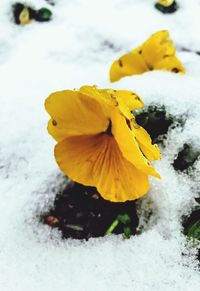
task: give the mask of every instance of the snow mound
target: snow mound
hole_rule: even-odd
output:
[[[0,207],[0,290],[5,291],[39,291],[68,290],[73,291],[106,290],[127,290],[144,291],[148,290],[195,291],[200,290],[200,279],[195,258],[195,250],[189,247],[182,233],[181,220],[182,215],[189,212],[199,191],[199,179],[200,163],[197,162],[192,176],[176,172],[172,166],[173,161],[184,144],[188,142],[200,148],[200,100],[200,57],[194,53],[181,51],[182,47],[200,51],[199,26],[200,0],[180,1],[180,9],[172,15],[164,15],[154,9],[154,0],[107,0],[97,1],[91,0],[57,1],[55,6],[48,5],[46,1],[26,1],[39,9],[44,6],[51,9],[54,17],[50,23],[33,23],[23,27],[15,25],[12,21],[11,5],[15,1],[1,0],[0,7],[0,98],[1,102],[0,185],[1,202]],[[96,84],[101,87],[108,87],[134,90],[139,94],[147,105],[153,102],[164,104],[171,115],[180,115],[187,114],[188,118],[183,128],[171,129],[162,152],[163,159],[155,164],[162,177],[161,181],[153,179],[150,193],[142,201],[142,213],[148,210],[149,204],[153,212],[150,221],[146,224],[142,234],[125,241],[119,236],[97,239],[91,239],[87,242],[79,242],[71,240],[62,241],[60,233],[38,222],[40,214],[51,206],[57,190],[63,179],[53,157],[54,142],[46,131],[48,117],[44,109],[44,101],[47,95],[54,91],[67,88],[78,88],[84,84]],[[142,43],[150,34],[161,29],[168,29],[178,48],[178,55],[186,67],[188,73],[183,76],[162,72],[151,72],[138,76],[124,78],[119,83],[110,84],[108,80],[109,66],[117,57]]]

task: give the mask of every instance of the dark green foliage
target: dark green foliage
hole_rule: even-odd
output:
[[[48,9],[46,8],[43,8],[39,9],[37,12],[36,10],[35,17],[34,19],[40,22],[50,21],[52,16],[52,12]]]
[[[178,6],[175,0],[170,6],[166,7],[158,3],[155,4],[155,8],[164,14],[168,14],[176,12],[178,8]]]
[[[187,235],[189,238],[193,238],[199,240],[200,240],[200,220],[196,222],[188,229]]]
[[[124,229],[123,233],[123,237],[128,239],[129,238],[131,237],[132,233],[131,228],[129,226],[125,226]]]
[[[165,106],[156,105],[153,104],[136,113],[136,122],[141,126],[145,128],[150,135],[152,139],[153,143],[161,141],[161,136],[165,135],[168,131],[169,127],[173,124],[179,124],[183,125],[184,123],[183,119],[178,119],[178,118],[168,114],[166,112]]]
[[[130,223],[131,221],[130,216],[127,214],[122,214],[124,215],[120,214],[117,216],[117,218],[121,223],[126,224]]]
[[[184,144],[183,149],[179,152],[177,157],[173,164],[174,168],[181,171],[186,170],[190,167],[192,167],[195,162],[198,158],[200,154],[200,151],[197,151],[193,146],[188,144]]]
[[[24,8],[24,5],[20,3],[15,3],[13,6],[13,13],[14,19],[16,24],[20,24],[19,17],[20,14]]]
[[[183,224],[184,230],[184,234],[188,236],[189,238],[196,239],[200,241],[200,208],[195,210],[190,214],[190,216],[186,218],[185,217]]]
[[[196,207],[188,217],[183,217],[183,225],[184,231],[183,229],[184,234],[188,237],[188,239],[193,241],[195,246],[196,244],[196,243],[200,242],[200,205]],[[197,254],[197,258],[199,261],[200,263],[200,249],[199,249]],[[199,198],[195,199],[198,203]],[[200,204],[200,201],[199,202]]]

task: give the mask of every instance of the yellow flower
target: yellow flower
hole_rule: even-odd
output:
[[[30,23],[31,22],[29,9],[26,7],[24,7],[24,8],[20,14],[19,17],[20,24],[25,25]]]
[[[155,33],[143,44],[129,53],[124,55],[119,59],[112,64],[110,70],[110,79],[112,83],[119,80],[123,77],[137,74],[141,74],[148,71],[155,70],[167,70],[176,73],[184,73],[185,71],[184,67],[176,56],[176,50],[174,46],[173,42],[169,37],[169,31],[160,31]]]
[[[168,7],[172,5],[174,1],[175,0],[158,0],[157,2],[162,5],[166,7]]]
[[[142,107],[143,103],[139,97],[134,92],[123,90],[118,91],[109,89],[98,90],[95,86],[84,86],[77,90],[67,90],[53,93],[45,100],[45,107],[51,118],[48,124],[48,131],[57,142],[55,149],[55,158],[61,170],[69,177],[75,181],[88,186],[95,186],[103,198],[115,202],[120,202],[137,199],[145,194],[149,188],[148,174],[160,178],[159,174],[155,170],[149,161],[159,159],[160,157],[160,151],[156,145],[152,145],[150,137],[146,131],[136,123],[135,118],[131,110]]]

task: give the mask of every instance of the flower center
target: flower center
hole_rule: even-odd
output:
[[[111,120],[109,120],[109,124],[105,132],[106,134],[112,136],[112,124]]]

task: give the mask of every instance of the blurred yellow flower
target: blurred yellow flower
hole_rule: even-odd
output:
[[[174,0],[158,0],[157,2],[162,5],[166,7],[167,7],[171,6],[174,2]]]
[[[176,73],[184,73],[185,71],[184,67],[176,56],[176,50],[174,46],[173,42],[169,37],[169,31],[160,31],[155,33],[143,44],[139,47],[121,57],[112,64],[110,70],[110,79],[112,83],[119,80],[123,77],[137,74],[141,74],[148,71],[155,70],[165,70],[170,71]]]
[[[151,139],[148,133],[136,123],[135,118],[131,111],[138,108],[142,107],[143,103],[138,95],[130,91],[123,90],[99,89],[95,86],[84,86],[77,90],[67,90],[53,93],[45,100],[45,107],[51,118],[48,124],[48,131],[57,142],[55,149],[55,158],[61,170],[69,177],[75,181],[88,186],[95,186],[103,198],[115,202],[120,202],[137,199],[145,194],[149,188],[148,174],[160,178],[159,174],[155,170],[149,161],[159,159],[160,155],[159,149],[156,145],[152,145]]]
[[[26,7],[24,7],[24,8],[20,14],[19,16],[19,20],[20,24],[25,25],[30,23],[31,21],[29,9]]]

